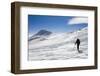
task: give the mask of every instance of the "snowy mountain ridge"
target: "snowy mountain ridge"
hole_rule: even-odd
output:
[[[45,30],[41,30],[34,35],[30,37],[29,36],[29,41],[35,40],[36,39],[45,40],[45,38],[47,38],[51,33],[52,35],[52,32]]]
[[[53,34],[54,33],[47,31],[43,31],[46,33],[45,36],[43,32],[40,36],[40,33],[39,32],[35,35],[32,37],[31,36],[31,40],[29,40],[29,60],[54,60],[61,59],[78,58],[76,57],[83,58],[87,58],[88,54],[87,53],[88,49],[87,51],[88,41],[88,32],[87,32],[88,30],[86,26],[85,28],[81,29],[80,30],[69,33],[67,33]],[[79,38],[81,42],[80,49],[83,53],[82,54],[78,54],[77,56],[77,51],[75,46],[75,42],[77,38]],[[46,55],[50,54],[49,55],[49,56]]]

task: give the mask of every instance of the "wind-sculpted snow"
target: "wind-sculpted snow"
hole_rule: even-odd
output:
[[[86,27],[82,29],[74,32],[68,33],[50,34],[52,35],[48,36],[46,36],[43,40],[43,37],[39,37],[38,39],[34,39],[29,41],[29,60],[60,60],[73,59],[77,59],[75,58],[80,59],[86,59],[88,56],[88,32],[87,27]],[[79,38],[81,42],[80,45],[80,49],[81,53],[78,53],[77,49],[76,48],[75,42],[77,38]]]

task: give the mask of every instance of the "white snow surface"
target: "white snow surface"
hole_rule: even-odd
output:
[[[86,27],[82,29],[74,32],[66,33],[52,34],[49,36],[44,38],[47,38],[43,40],[41,40],[42,38],[41,36],[40,38],[29,41],[28,58],[30,61],[35,60],[60,60],[73,59],[77,59],[75,58],[80,59],[87,59],[88,57],[88,31],[87,27]],[[81,42],[80,45],[80,49],[81,53],[78,53],[75,43],[75,42],[77,38],[79,38]]]

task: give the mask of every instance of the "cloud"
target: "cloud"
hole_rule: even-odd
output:
[[[83,17],[78,17],[76,18],[72,18],[68,23],[69,25],[78,24],[84,23],[88,23],[88,18],[86,17],[81,18]]]

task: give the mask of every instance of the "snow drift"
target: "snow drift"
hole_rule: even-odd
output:
[[[41,30],[37,33],[29,38],[28,43],[29,41],[29,50],[28,52],[29,56],[28,54],[29,58],[27,59],[32,60],[60,60],[73,59],[77,59],[75,58],[82,59],[86,59],[88,56],[88,31],[87,27],[84,28],[77,31],[64,33],[54,34],[52,32],[44,30]],[[79,38],[81,42],[80,45],[80,51],[83,53],[78,53],[77,49],[76,48],[75,42],[77,38]]]

